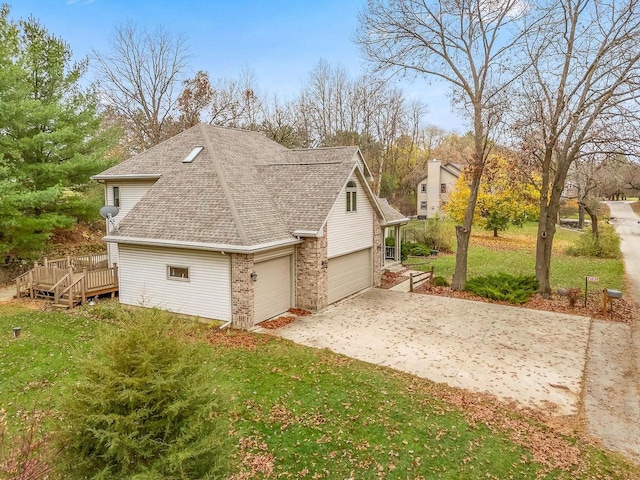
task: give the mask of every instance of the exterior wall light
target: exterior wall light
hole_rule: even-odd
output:
[[[328,268],[328,260],[324,259],[326,260],[323,260],[321,264],[322,266],[322,268]]]
[[[250,275],[251,280],[256,283],[258,276],[256,272],[252,272]]]

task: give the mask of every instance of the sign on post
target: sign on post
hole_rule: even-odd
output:
[[[586,276],[585,281],[585,292],[584,303],[585,309],[587,306],[587,302],[588,286],[588,282],[599,282],[599,277],[593,276]]]

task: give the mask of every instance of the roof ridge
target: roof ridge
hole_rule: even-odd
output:
[[[359,149],[359,146],[355,145],[345,145],[343,146],[327,146],[307,148],[301,147],[288,149],[288,151],[301,151],[310,152],[319,150],[338,149],[343,149],[354,148]]]
[[[217,176],[220,182],[221,187],[224,194],[242,243],[246,245],[248,244],[248,238],[239,214],[238,209],[225,179],[222,168],[217,158],[213,154],[214,150],[210,140],[205,129],[205,124],[199,124],[199,129],[212,162]]]

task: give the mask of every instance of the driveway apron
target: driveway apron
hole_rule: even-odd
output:
[[[588,318],[451,298],[384,290],[374,288],[331,307],[323,313],[300,318],[295,322],[275,331],[277,335],[308,346],[323,348],[368,362],[383,365],[460,388],[491,393],[502,399],[513,399],[527,406],[546,409],[557,415],[577,414],[590,325]]]

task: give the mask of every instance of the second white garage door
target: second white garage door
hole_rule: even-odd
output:
[[[291,307],[291,255],[277,258],[261,262],[255,264],[255,271],[257,275],[257,280],[255,284],[254,311],[255,323],[268,319],[286,311]]]
[[[353,253],[329,259],[328,266],[328,303],[333,303],[351,294],[355,293],[368,287],[373,284],[372,280],[371,249],[365,249]]]

